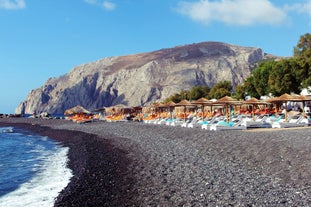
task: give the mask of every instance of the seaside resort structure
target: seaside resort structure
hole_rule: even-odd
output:
[[[300,127],[311,125],[310,114],[310,109],[311,97],[303,95],[289,94],[283,94],[282,96],[261,100],[254,98],[242,101],[226,96],[217,100],[209,100],[202,98],[193,101],[183,100],[178,103],[171,102],[165,103],[155,103],[145,107],[138,106],[136,107],[129,107],[122,105],[101,108],[91,112],[85,109],[81,106],[74,107],[65,111],[65,115],[66,119],[79,123],[84,123],[94,121],[121,122],[122,121],[139,121],[150,124],[160,124],[170,126],[178,126],[192,128],[199,128],[211,130],[248,129],[249,128],[277,128]]]

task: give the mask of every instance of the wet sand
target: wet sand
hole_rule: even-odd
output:
[[[73,171],[74,176],[69,184],[60,194],[54,206],[231,206],[311,206],[311,128],[303,128],[287,130],[211,131],[154,125],[132,122],[113,123],[95,122],[84,124],[78,124],[65,120],[54,120],[12,118],[8,119],[0,119],[0,126],[14,126],[24,128],[49,137],[61,142],[65,146],[70,147],[68,165]]]

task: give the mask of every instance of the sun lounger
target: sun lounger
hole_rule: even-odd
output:
[[[171,124],[174,120],[175,119],[167,119],[165,123],[165,125],[170,126]]]
[[[246,122],[244,126],[247,128],[270,128],[272,127],[271,123],[265,122],[266,121],[259,122],[253,121],[249,121],[247,122]]]
[[[190,128],[201,128],[204,122],[201,120],[197,120],[199,121],[189,123],[187,127]]]
[[[244,130],[247,128],[244,126],[240,125],[240,122],[235,122],[229,121],[231,122],[227,122],[223,120],[215,124],[211,124],[210,126],[210,130],[213,131],[230,130]]]
[[[227,120],[227,117],[223,116],[221,117],[216,117],[211,120],[207,127],[207,129],[209,125],[209,130],[213,131],[228,130],[241,130],[246,129],[246,127],[241,125],[243,118],[245,118],[246,117],[238,116],[234,117],[234,119],[230,121]],[[203,129],[203,126],[202,127]]]
[[[208,124],[211,122],[207,121],[203,121],[201,127],[201,129],[209,130],[210,125]]]
[[[170,126],[180,126],[186,121],[178,120],[174,120],[173,123],[172,121]]]
[[[276,121],[271,124],[272,128],[283,128],[298,127],[302,127],[307,126],[309,125],[305,122],[302,121],[305,119],[304,117],[300,115],[296,115],[296,116],[291,117],[287,120],[289,121],[284,121],[280,122],[280,121],[278,122]]]
[[[182,123],[181,126],[181,127],[186,128],[188,127],[189,123],[190,122],[185,121],[187,122]]]
[[[191,121],[187,123],[187,127],[190,128],[198,128],[202,126],[203,121],[199,118],[194,117]]]
[[[201,127],[201,129],[210,130],[210,128],[211,124],[215,124],[222,120],[225,120],[225,117],[223,116],[216,116],[212,118],[210,118],[208,119],[203,121]]]
[[[254,121],[250,120],[243,120],[241,125],[246,127],[247,128],[271,128],[271,123],[267,122],[266,121],[268,117],[267,115],[261,115],[257,117],[256,118]]]
[[[164,125],[166,123],[166,119],[163,118],[163,119],[158,120],[157,123],[159,125]]]

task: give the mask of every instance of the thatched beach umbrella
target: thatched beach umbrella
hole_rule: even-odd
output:
[[[157,107],[160,103],[152,103],[146,106],[142,107],[142,113],[148,114],[153,113],[155,112]]]
[[[168,109],[170,113],[171,119],[172,117],[172,112],[176,104],[175,102],[171,101],[169,101],[169,102],[157,105],[157,108],[166,109]]]
[[[277,98],[276,100],[278,100],[282,102],[286,102],[291,101],[295,102],[296,101],[300,101],[302,100],[298,97],[300,96],[291,95],[286,93],[282,95]]]
[[[185,99],[175,104],[175,106],[193,106],[193,104],[191,104],[191,102]]]
[[[132,108],[127,106],[123,104],[120,104],[112,106],[106,108],[106,112],[110,114],[126,114],[131,112]]]
[[[307,101],[311,101],[311,97],[303,95],[294,94],[291,96],[293,96],[300,100],[299,102],[302,102],[302,114],[305,115],[305,109],[306,103]]]
[[[251,105],[252,107],[252,117],[254,121],[254,106],[261,105],[266,105],[270,104],[270,103],[256,99],[256,98],[253,97],[247,100],[242,102],[243,105]]]
[[[282,104],[285,103],[286,110],[285,111],[285,121],[287,118],[287,114],[288,102],[303,102],[308,100],[308,99],[298,95],[291,95],[286,93],[278,97],[270,99],[271,100],[267,100],[268,102],[276,104],[278,103]]]
[[[311,97],[305,96],[304,95],[292,94],[291,96],[295,98],[296,100],[300,100],[297,102],[302,102],[311,101]]]
[[[203,106],[202,107],[202,116],[204,119],[204,107],[208,105],[211,106],[212,106],[213,102],[203,97],[204,98],[201,98],[190,103],[195,104]]]
[[[218,104],[222,104],[226,105],[224,104],[233,105],[237,105],[241,103],[241,102],[231,97],[227,96],[223,97],[219,99],[215,100],[217,101],[213,103]]]
[[[90,114],[91,112],[87,110],[83,107],[79,105],[78,105],[74,107],[66,110],[64,113],[66,115],[81,114]]]
[[[166,106],[170,108],[169,109],[171,117],[172,118],[174,108],[176,105],[176,103],[172,101],[168,101],[170,102],[166,103]]]
[[[264,104],[267,102],[264,102],[260,100],[259,100],[256,98],[253,97],[249,99],[242,102],[242,104],[249,105],[257,105]]]
[[[223,97],[219,99],[215,102],[214,101],[214,105],[224,105],[226,110],[226,121],[229,122],[229,110],[228,110],[230,106],[237,105],[241,104],[241,102],[231,97],[227,96]]]
[[[171,101],[170,101],[165,104],[165,105],[169,107],[173,107],[177,104],[175,102]]]
[[[181,106],[184,107],[184,122],[186,119],[185,115],[186,113],[186,108],[192,106],[194,106],[194,104],[193,104],[189,101],[185,99],[175,104],[175,107]]]

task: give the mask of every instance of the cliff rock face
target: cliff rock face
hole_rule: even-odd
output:
[[[110,106],[120,104],[131,106],[145,105],[153,102],[162,100],[175,93],[192,88],[193,86],[204,85],[211,87],[217,82],[226,80],[231,81],[234,87],[238,84],[241,83],[248,77],[258,61],[267,58],[261,49],[257,48],[236,46],[217,42],[205,42],[201,43],[182,46],[146,53],[124,56],[104,58],[95,62],[85,64],[74,67],[69,73],[57,78],[49,78],[42,87],[31,91],[24,102],[21,103],[16,109],[15,113],[34,113],[47,112],[53,114],[63,113],[67,109],[77,105],[81,105],[90,110],[106,106]]]

